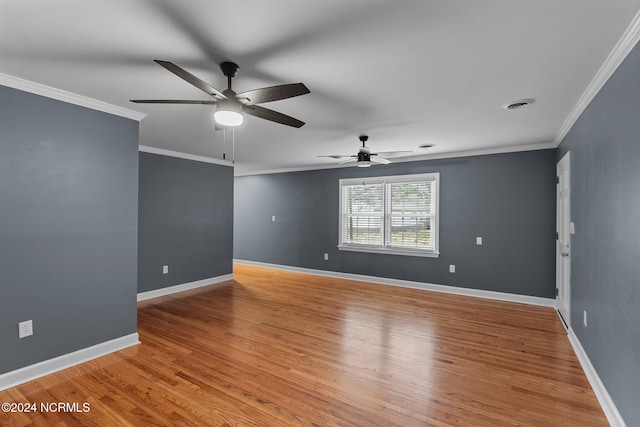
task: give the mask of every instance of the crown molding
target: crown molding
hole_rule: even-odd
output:
[[[393,163],[400,163],[444,159],[466,157],[496,154],[504,154],[516,152],[544,150],[547,149],[554,149],[557,145],[552,142],[545,142],[543,143],[531,144],[500,147],[461,151],[441,153],[427,155],[411,156],[403,158],[393,158]],[[244,172],[242,171],[234,173],[236,177],[269,174],[307,171],[331,169],[354,167],[355,163],[350,164],[310,165],[298,167],[249,171]]]
[[[562,125],[554,140],[555,148],[559,145],[581,115],[609,79],[635,46],[640,39],[640,10],[635,16],[631,23],[603,64],[600,68],[571,112]]]
[[[143,152],[148,153],[178,158],[196,161],[221,165],[225,166],[234,167],[233,163],[229,161],[213,158],[169,150],[163,149],[147,146],[139,145],[139,152]]]
[[[142,113],[91,98],[69,92],[20,78],[0,73],[0,85],[5,86],[54,99],[76,105],[107,113],[138,121],[142,120],[147,115]]]

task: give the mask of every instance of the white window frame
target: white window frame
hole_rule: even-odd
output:
[[[439,187],[440,181],[440,173],[427,173],[421,174],[341,179],[339,181],[339,221],[338,250],[374,253],[427,257],[439,257],[439,233],[440,191]],[[389,196],[390,190],[387,184],[398,183],[414,183],[422,181],[434,181],[434,192],[433,201],[435,205],[432,228],[434,246],[434,250],[395,247],[388,244],[390,238],[391,220]],[[348,243],[344,243],[343,239],[344,223],[345,218],[343,208],[343,187],[353,185],[372,185],[375,184],[383,184],[383,205],[384,209],[383,218],[383,245],[372,245]]]

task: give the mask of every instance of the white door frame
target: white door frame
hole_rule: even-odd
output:
[[[571,235],[574,232],[571,220],[571,193],[570,170],[570,154],[568,151],[557,164],[557,195],[556,200],[557,204],[556,221],[556,307],[567,328],[571,325],[570,313],[571,293],[570,285],[571,271]]]

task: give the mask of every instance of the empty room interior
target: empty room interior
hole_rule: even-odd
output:
[[[0,0],[0,425],[390,426],[640,426],[640,45],[640,0],[542,0],[534,2],[454,0],[257,1],[153,0]]]

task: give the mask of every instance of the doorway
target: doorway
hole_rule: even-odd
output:
[[[568,151],[557,164],[557,216],[556,255],[556,307],[568,330],[571,324],[570,313],[570,300],[571,294],[570,290],[571,266],[571,234],[573,234],[571,216],[570,154]]]

